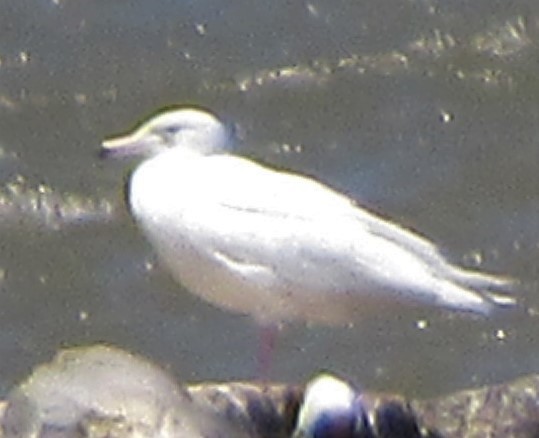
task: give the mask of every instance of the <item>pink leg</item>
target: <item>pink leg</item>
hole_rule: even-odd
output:
[[[269,325],[263,325],[260,329],[260,338],[257,361],[257,378],[264,380],[268,380],[270,367],[272,361],[279,330],[278,325],[273,324]]]

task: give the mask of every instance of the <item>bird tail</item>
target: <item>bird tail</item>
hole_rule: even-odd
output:
[[[464,290],[481,298],[483,302],[479,307],[480,313],[488,313],[495,308],[502,307],[511,307],[515,306],[517,302],[515,297],[505,293],[507,290],[511,290],[518,283],[513,279],[508,277],[504,277],[461,269],[451,266],[450,277],[457,286]],[[503,290],[501,293],[497,292],[493,292],[493,290]]]
[[[450,277],[456,282],[473,288],[484,289],[506,289],[515,285],[516,281],[509,277],[505,277],[482,273],[474,271],[466,270],[452,266],[451,265]]]
[[[498,307],[512,307],[516,305],[517,301],[515,297],[508,295],[493,293],[489,291],[482,291],[481,293],[483,297],[489,301],[494,305]]]

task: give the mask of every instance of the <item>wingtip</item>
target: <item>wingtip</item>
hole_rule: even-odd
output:
[[[491,293],[493,292],[488,292],[484,294],[488,300],[493,304],[498,307],[502,307],[506,308],[515,307],[518,303],[517,299],[513,296],[501,294]]]

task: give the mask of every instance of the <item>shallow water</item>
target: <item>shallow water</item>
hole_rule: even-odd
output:
[[[537,329],[539,232],[539,151],[536,142],[539,113],[536,60],[539,31],[539,6],[531,0],[496,6],[492,2],[380,1],[375,4],[352,2],[273,2],[255,7],[239,0],[233,7],[214,1],[83,3],[66,0],[3,2],[0,20],[0,269],[0,389],[3,393],[59,347],[98,341],[113,343],[151,357],[188,380],[253,378],[259,333],[251,320],[212,308],[180,288],[157,265],[151,249],[128,216],[121,193],[125,176],[136,162],[100,161],[97,153],[101,139],[124,130],[162,106],[188,103],[209,107],[226,120],[237,123],[241,139],[238,152],[277,166],[310,174],[343,191],[370,208],[431,237],[452,261],[515,277],[521,283],[515,291],[522,308],[484,320],[429,312],[371,317],[347,328],[325,328],[294,324],[283,329],[270,373],[272,379],[299,382],[323,367],[341,373],[366,387],[426,395],[487,382],[495,382],[538,370],[539,333]]]

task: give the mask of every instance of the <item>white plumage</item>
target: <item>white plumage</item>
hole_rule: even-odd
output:
[[[361,394],[348,383],[330,374],[322,373],[315,378],[306,386],[303,400],[298,415],[296,427],[293,433],[293,438],[309,438],[326,437],[355,438],[373,436],[365,429],[366,413],[362,404]]]
[[[189,290],[217,306],[253,316],[261,322],[276,322],[296,319],[333,324],[348,324],[383,306],[395,304],[428,305],[485,314],[494,307],[514,304],[514,298],[492,293],[491,289],[507,287],[510,282],[506,279],[458,267],[449,263],[431,242],[414,233],[363,209],[348,198],[311,178],[263,166],[251,160],[230,154],[230,137],[225,126],[214,116],[200,109],[182,108],[157,115],[126,136],[104,141],[103,147],[107,154],[139,154],[150,156],[132,173],[128,196],[132,214],[173,276]]]

